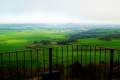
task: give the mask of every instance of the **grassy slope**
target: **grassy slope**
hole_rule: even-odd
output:
[[[11,32],[5,33],[0,35],[0,50],[7,50],[5,51],[10,50],[14,50],[18,49],[25,48],[25,45],[32,43],[32,42],[37,40],[38,41],[45,39],[64,39],[65,38],[65,34],[63,33],[54,32],[46,30],[47,31],[38,30],[40,31],[36,30],[35,31],[31,31],[21,32]]]
[[[96,45],[109,48],[119,48],[120,46],[120,39],[113,39],[112,41],[108,41],[100,40],[96,38],[86,38],[84,39],[80,39],[76,42],[75,43],[83,45]]]
[[[53,32],[49,31],[39,31],[35,30],[37,31],[20,32],[11,32],[0,35],[1,38],[0,39],[1,43],[0,41],[0,49],[7,50],[5,51],[9,50],[13,50],[11,49],[15,50],[19,48],[23,48],[26,45],[32,42],[32,41],[44,39],[63,39],[67,37],[62,33]],[[120,40],[114,39],[112,40],[114,41],[105,41],[99,40],[96,38],[87,38],[85,39],[79,39],[77,43],[76,41],[77,44],[90,45],[98,45],[106,47],[112,47],[116,48],[119,47],[120,43]],[[72,61],[72,54],[71,49],[70,47],[67,54],[67,52],[66,48],[64,48],[63,59],[63,63],[66,64],[70,64]],[[60,48],[58,51],[58,53],[56,52],[54,50],[54,52],[53,56],[55,60],[52,61],[55,63],[56,63],[56,59],[58,60],[58,63],[62,63],[62,53]],[[43,53],[39,52],[39,65],[44,65],[43,60],[44,62],[43,55],[44,53],[45,57],[45,62],[46,60],[45,64],[48,65],[48,59],[47,55],[48,56],[47,52]],[[86,59],[86,63],[89,63],[90,59],[90,55],[89,51],[87,52],[83,51],[82,56],[83,54],[82,59],[82,63],[85,63],[85,59]],[[26,67],[30,67],[31,65],[31,61],[30,63],[31,59],[30,52],[26,52],[25,54],[26,58],[25,56],[25,61]],[[18,65],[22,67],[23,65],[24,67],[24,57],[24,53],[20,52],[19,52],[18,56],[19,60],[18,58],[19,63]],[[37,56],[36,52],[33,52],[32,55],[32,66],[35,67],[37,66]],[[11,59],[11,62],[12,66],[16,66],[16,53],[11,53],[10,55]],[[95,58],[96,58],[97,63],[98,62],[100,61],[99,56],[100,56],[99,52],[96,52],[97,55],[94,57],[95,56],[94,51],[90,52],[92,53],[91,58],[93,62]],[[9,61],[9,54],[4,55],[4,60],[3,60],[4,62],[4,66],[7,66]],[[73,52],[73,59],[74,57],[73,61],[77,60],[77,51],[75,50]],[[78,58],[80,62],[81,60],[81,54],[79,51],[79,56]],[[103,61],[105,59],[105,55],[101,55]],[[109,54],[107,54],[107,58],[106,58],[109,62]],[[115,56],[115,59],[117,59],[117,56]],[[59,45],[55,45],[58,47],[59,47]],[[58,56],[58,58],[57,58],[54,57]],[[68,57],[67,59],[67,55],[68,53]],[[85,52],[86,54],[86,55],[84,54]],[[76,47],[74,47],[75,48],[76,50]],[[56,53],[58,54],[56,55]],[[67,61],[68,59],[68,63]]]

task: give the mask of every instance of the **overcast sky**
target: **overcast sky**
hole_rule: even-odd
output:
[[[0,0],[0,23],[17,23],[33,22],[38,22],[55,23],[69,22],[78,23],[120,23],[120,0]]]

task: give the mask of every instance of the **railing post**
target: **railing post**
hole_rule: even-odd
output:
[[[53,48],[48,48],[49,58],[49,72],[43,72],[45,73],[41,74],[42,76],[42,80],[60,80],[60,72],[58,71],[54,71],[56,70],[52,71],[52,54]]]
[[[49,48],[49,72],[52,73],[52,48]]]
[[[112,80],[113,66],[113,57],[114,49],[110,49],[110,71],[109,76],[109,80]]]

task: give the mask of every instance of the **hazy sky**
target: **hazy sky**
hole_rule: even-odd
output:
[[[57,23],[66,22],[83,23],[120,23],[120,0],[0,0],[0,23],[17,23],[34,22],[47,22],[52,23],[56,22]]]

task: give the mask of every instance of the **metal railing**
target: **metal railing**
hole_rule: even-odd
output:
[[[18,51],[12,52],[0,53],[0,80],[28,80],[30,79],[41,80],[41,74],[45,73],[43,72],[48,72],[52,73],[54,71],[58,70],[60,73],[60,78],[63,80],[72,80],[76,79],[85,80],[112,80],[113,78],[118,79],[120,78],[119,76],[120,76],[119,70],[120,66],[119,62],[120,60],[120,50],[118,49],[112,49],[99,47],[95,46],[79,45],[64,45],[64,46],[45,48],[43,48],[27,50]]]

